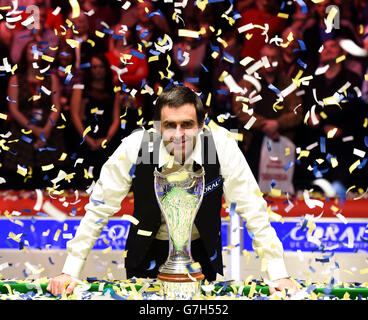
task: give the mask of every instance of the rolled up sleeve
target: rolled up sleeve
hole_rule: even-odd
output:
[[[103,228],[107,224],[110,217],[120,210],[122,201],[128,193],[132,182],[132,178],[129,173],[131,168],[134,163],[139,150],[142,134],[140,131],[122,140],[121,144],[102,167],[100,176],[93,188],[89,201],[85,207],[86,212],[77,229],[75,236],[67,244],[67,255],[62,272],[77,278],[80,278],[87,258],[90,251],[93,247]]]
[[[283,246],[270,222],[266,202],[262,196],[258,185],[251,170],[235,140],[228,137],[223,128],[213,131],[216,144],[222,144],[216,146],[218,153],[221,171],[224,181],[223,187],[225,200],[228,207],[233,203],[236,205],[235,210],[246,223],[247,232],[251,235],[253,248],[257,254],[261,259],[265,259],[262,264],[262,272],[268,280],[274,280],[288,276],[283,257]]]

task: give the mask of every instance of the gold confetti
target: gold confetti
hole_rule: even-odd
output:
[[[63,152],[58,160],[60,161],[64,161],[66,159],[67,155],[67,154]]]
[[[80,8],[79,4],[77,0],[69,0],[70,5],[72,8],[72,18],[74,18],[79,17],[80,13]]]
[[[178,36],[181,37],[200,38],[199,37],[199,33],[200,32],[186,29],[179,29],[178,32]]]
[[[57,241],[58,241],[59,236],[61,232],[61,230],[59,229],[55,232],[53,240],[56,242]]]
[[[48,164],[50,165],[46,165],[41,167],[43,171],[47,171],[53,169],[54,168],[54,164]]]
[[[279,12],[277,15],[279,17],[284,19],[288,19],[289,15],[290,14],[284,13]]]
[[[299,155],[297,159],[298,160],[303,157],[308,157],[310,153],[310,151],[308,150],[302,150]]]
[[[350,175],[358,166],[359,166],[361,162],[359,161],[361,160],[358,160],[354,162],[349,168]]]
[[[137,231],[138,236],[139,235],[146,236],[151,236],[152,232],[153,231],[148,231],[140,229]]]
[[[44,54],[41,56],[42,59],[48,62],[52,62],[51,63],[53,62],[55,58],[50,56],[48,56]]]
[[[336,63],[339,63],[345,60],[346,59],[346,55],[343,55],[337,58],[336,59]]]

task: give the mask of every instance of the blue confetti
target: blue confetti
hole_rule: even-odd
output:
[[[183,53],[182,55],[182,50],[179,48],[178,47],[177,57],[180,63],[181,61],[181,64],[184,60]]]
[[[217,257],[217,252],[216,250],[214,254],[211,258],[210,256],[210,261],[212,261],[216,259]]]
[[[41,152],[44,151],[56,151],[57,149],[56,148],[48,147],[43,147],[45,148],[41,148],[37,149]]]
[[[103,31],[105,34],[109,34],[112,35],[114,33],[113,30],[109,30],[111,29],[104,28]]]
[[[219,46],[212,45],[211,41],[210,43],[210,46],[212,51],[220,52],[220,50]]]
[[[26,143],[30,143],[34,140],[33,139],[24,135],[22,135],[21,138],[21,140],[25,141]]]
[[[102,201],[91,198],[90,197],[90,201],[94,203],[104,204],[104,202]]]
[[[364,139],[365,146],[368,147],[368,136],[365,136]]]
[[[42,212],[37,212],[36,215],[44,217],[48,217],[48,215]]]
[[[161,18],[162,18],[162,14],[160,10],[158,8],[158,10],[147,15],[145,15],[149,18],[150,18],[155,15],[157,15]]]
[[[284,167],[284,171],[286,171],[295,164],[294,163],[293,161],[289,161],[287,165]]]
[[[201,65],[205,71],[205,72],[209,72],[207,68],[201,63]]]
[[[297,62],[298,64],[305,69],[307,68],[307,64],[303,62],[299,57],[297,60]]]
[[[277,88],[272,84],[272,83],[268,85],[268,88],[276,93],[277,95],[280,94],[280,90]]]
[[[236,203],[231,203],[230,208],[229,214],[230,216],[234,216],[235,213]]]
[[[320,137],[320,149],[321,153],[326,153],[326,138],[324,137]]]
[[[68,73],[64,81],[64,84],[67,85],[69,84],[73,76],[71,73]]]
[[[90,62],[85,62],[87,63],[80,64],[79,68],[81,69],[85,68],[89,68],[90,66]]]
[[[129,172],[129,175],[132,177],[134,177],[134,174],[136,169],[136,165],[134,164],[133,164]]]
[[[250,231],[248,231],[247,230],[248,234],[252,240],[255,239],[254,233]]]
[[[198,77],[195,77],[191,78],[186,78],[186,81],[190,83],[198,83],[199,82],[199,78]]]
[[[145,54],[142,53],[136,50],[131,49],[130,54],[140,59],[144,59],[145,58]]]
[[[231,55],[229,54],[225,51],[224,50],[223,55],[226,59],[228,61],[231,63],[234,63],[235,62],[235,58]],[[224,60],[224,58],[221,59]]]
[[[271,152],[271,148],[270,141],[267,139],[266,141],[267,149],[270,153]]]
[[[301,8],[302,15],[303,14],[307,14],[308,12],[308,8],[306,4],[305,4],[303,0],[295,0],[299,5]]]
[[[112,36],[112,40],[113,39],[123,40],[124,38],[124,36],[122,35],[113,34]]]
[[[326,263],[330,261],[329,258],[315,258],[315,261],[318,262]]]
[[[150,53],[153,55],[158,56],[162,53],[159,51],[155,51],[157,50],[150,49],[149,52]],[[180,50],[181,52],[181,49],[177,49]]]

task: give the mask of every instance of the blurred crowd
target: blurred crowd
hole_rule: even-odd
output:
[[[367,188],[368,96],[368,5],[364,0],[285,1],[277,0],[170,1],[152,0],[113,1],[81,0],[77,2],[44,0],[19,1],[0,1],[0,136],[0,189],[29,189],[53,187],[86,190],[98,176],[102,165],[124,137],[139,127],[150,128],[155,101],[165,87],[177,83],[189,86],[200,95],[210,119],[220,125],[240,133],[239,144],[255,176],[259,180],[259,161],[264,136],[275,142],[283,136],[291,140],[296,146],[293,180],[295,191],[311,188],[315,179],[323,178],[344,188]],[[38,27],[31,27],[32,4],[37,7]]]

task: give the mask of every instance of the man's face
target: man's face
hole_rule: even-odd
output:
[[[336,40],[326,40],[323,45],[323,49],[320,54],[320,60],[322,64],[326,64],[333,63],[335,62],[337,58],[343,54],[343,51]]]
[[[278,71],[281,61],[281,56],[278,50],[273,48],[265,47],[263,47],[260,52],[261,56],[266,56],[271,66],[267,68],[262,68],[261,73],[268,74],[276,73]],[[273,62],[277,62],[277,64],[276,66],[272,66]]]
[[[193,104],[188,103],[177,108],[166,106],[163,107],[161,111],[161,133],[164,145],[169,153],[175,157],[178,162],[184,162],[190,155],[193,151],[196,143],[196,137],[200,128],[197,119],[196,109]]]

